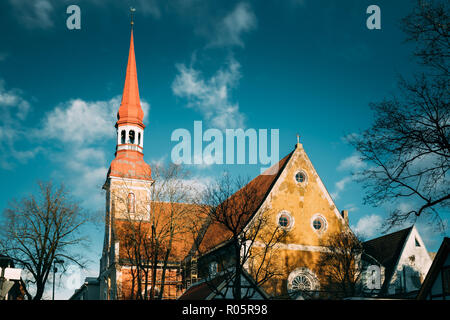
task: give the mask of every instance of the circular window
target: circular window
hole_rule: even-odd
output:
[[[305,172],[301,171],[300,171],[296,173],[295,178],[296,182],[300,183],[304,183],[305,182],[307,178]]]
[[[326,219],[322,216],[318,214],[317,214],[313,216],[311,220],[312,227],[315,231],[319,232],[323,232],[325,231],[327,227],[327,223]]]
[[[280,227],[286,230],[288,230],[292,228],[294,221],[293,217],[291,215],[288,211],[282,211],[278,214],[277,218],[277,222]]]
[[[314,229],[319,230],[322,228],[323,224],[321,220],[322,219],[316,219],[313,221],[313,225]]]

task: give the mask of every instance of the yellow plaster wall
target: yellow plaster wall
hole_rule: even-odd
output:
[[[326,237],[333,233],[342,231],[344,226],[343,220],[336,215],[334,204],[330,204],[325,195],[317,180],[318,176],[316,172],[303,149],[296,150],[279,180],[279,186],[274,191],[270,202],[275,220],[278,212],[285,210],[289,211],[295,220],[294,226],[288,233],[288,243],[292,243],[306,245],[319,246],[321,241],[326,239]],[[311,218],[316,214],[321,214],[327,221],[327,228],[323,234],[316,232],[312,227]],[[307,183],[297,183],[295,180],[295,175],[300,169],[307,173]]]
[[[336,232],[341,232],[348,228],[344,219],[337,216],[334,205],[329,202],[323,188],[318,181],[318,175],[302,147],[297,147],[289,162],[274,187],[268,199],[270,208],[265,214],[270,215],[269,219],[273,219],[276,224],[278,213],[283,210],[288,211],[295,220],[293,227],[288,232],[285,240],[281,247],[276,249],[276,258],[272,268],[282,274],[263,286],[267,293],[274,295],[287,294],[287,279],[290,273],[296,269],[302,267],[308,268],[318,276],[316,264],[321,255],[320,248],[326,241],[328,236]],[[327,221],[327,229],[321,234],[313,229],[311,219],[316,214],[322,215]],[[303,170],[307,176],[307,183],[296,183],[295,176],[299,170]],[[306,251],[305,246],[317,247],[315,251]],[[305,250],[298,250],[300,246]]]

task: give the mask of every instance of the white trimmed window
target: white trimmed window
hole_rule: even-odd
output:
[[[307,176],[305,171],[302,170],[298,170],[300,171],[297,171],[294,177],[296,183],[301,184],[305,184],[307,181]]]
[[[127,203],[128,207],[128,212],[131,213],[135,213],[135,196],[132,192],[128,194],[128,199]]]
[[[321,233],[325,232],[327,229],[327,220],[320,214],[315,214],[311,219],[311,225],[312,229],[316,232]]]
[[[134,130],[130,130],[129,133],[129,143],[131,144],[135,144],[135,132]]]
[[[284,210],[280,212],[279,212],[277,216],[277,225],[283,229],[288,231],[288,230],[292,229],[292,228],[294,224],[294,219],[290,213],[289,211]]]

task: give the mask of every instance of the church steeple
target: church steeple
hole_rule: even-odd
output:
[[[139,94],[135,56],[134,47],[133,30],[131,30],[131,35],[129,52],[128,61],[122,99],[120,107],[117,116],[118,120],[116,124],[116,128],[122,124],[134,124],[139,126],[143,129],[145,128],[143,121],[144,114],[141,106]]]
[[[117,132],[116,158],[112,161],[108,176],[111,176],[151,180],[151,174],[150,166],[143,161],[143,142],[145,126],[143,122],[144,114],[140,102],[135,54],[134,46],[133,29],[131,29],[131,34],[129,51],[124,88],[121,103],[117,115],[117,121],[115,125]]]

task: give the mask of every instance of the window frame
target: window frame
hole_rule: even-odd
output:
[[[136,138],[136,134],[135,130],[131,129],[130,131],[129,129],[128,135],[128,139],[130,144],[135,144]]]
[[[322,214],[318,213],[317,213],[311,217],[311,222],[310,220],[311,227],[315,232],[319,234],[323,234],[327,229],[328,227],[328,223],[326,219]],[[320,220],[321,226],[321,228],[320,229],[316,229],[314,223],[318,220]]]
[[[134,193],[133,192],[129,192],[127,196],[127,205],[128,213],[131,214],[135,214],[136,212],[136,197]],[[132,196],[131,198],[130,200],[130,196]]]
[[[277,215],[276,220],[277,226],[286,231],[288,231],[292,229],[294,225],[295,221],[294,217],[292,215],[289,211],[285,210],[281,210]],[[287,219],[288,223],[286,226],[281,225],[280,223],[280,219],[282,218],[284,217]]]
[[[294,180],[296,184],[301,185],[306,185],[308,181],[308,176],[305,171],[306,170],[301,169],[299,171],[298,169],[294,175]],[[297,175],[298,175],[301,174],[304,176],[304,180],[302,181],[301,182],[297,180]]]

